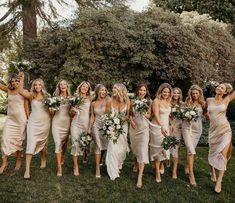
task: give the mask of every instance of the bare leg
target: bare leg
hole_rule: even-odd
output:
[[[137,183],[137,187],[140,188],[142,187],[142,180],[144,168],[144,165],[145,167],[144,163],[138,163],[138,168],[139,170]]]
[[[174,164],[173,165],[173,172],[172,177],[173,179],[177,179],[177,172],[178,164],[178,160],[179,158],[178,157],[174,157],[173,160]]]
[[[95,154],[96,168],[96,178],[100,178],[101,177],[100,174],[100,166],[101,154]]]
[[[164,174],[165,170],[164,172],[164,161],[161,161],[160,164],[160,174]]]
[[[61,161],[61,165],[63,165],[64,164],[65,154],[67,147],[68,137],[67,139],[62,147]]]
[[[73,164],[74,176],[79,176],[79,172],[78,161],[78,157],[76,156],[72,156]]]
[[[188,158],[185,159],[187,159],[185,165],[185,175],[188,175],[189,173],[189,169]],[[187,156],[188,156],[188,155],[187,154]]]
[[[61,177],[62,175],[62,162],[61,164],[62,160],[62,153],[60,152],[61,153],[56,153],[57,167],[57,176]]]
[[[21,151],[17,151],[16,164],[16,165],[14,170],[18,171],[20,169],[21,165],[21,156],[22,152]]]
[[[156,182],[159,182],[157,183],[161,182],[161,178],[160,169],[160,161],[156,160],[155,161],[156,176]]]
[[[215,168],[211,166],[211,180],[212,182],[216,182],[217,180],[215,169]]]
[[[8,165],[8,156],[4,155],[2,157],[2,164],[0,168],[0,174],[2,174],[6,169]]]
[[[216,193],[220,193],[222,189],[222,184],[221,186],[223,178],[225,171],[219,171],[219,175],[217,180],[216,182],[215,189],[214,189]],[[229,145],[231,144],[228,145],[223,149],[222,154],[225,160],[229,159],[228,158],[228,153],[231,146]]]
[[[26,154],[26,169],[24,174],[24,178],[27,179],[31,178],[30,177],[30,166],[32,158],[32,154]]]
[[[190,154],[188,154],[187,157],[187,161],[189,169],[189,179],[190,183],[192,186],[196,186],[196,182],[195,180],[193,168],[194,164],[194,155]]]
[[[44,146],[44,147],[41,151],[41,164],[40,168],[42,169],[46,167],[46,146]]]

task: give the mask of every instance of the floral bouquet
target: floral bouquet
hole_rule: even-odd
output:
[[[175,148],[177,144],[178,146],[180,142],[180,141],[175,138],[177,137],[171,136],[166,136],[163,140],[162,144],[160,145],[166,150],[167,150],[171,148]]]
[[[26,71],[31,68],[31,63],[29,61],[25,60],[22,61],[17,63],[15,63],[16,67],[19,71]]]
[[[99,129],[105,132],[104,133],[103,135],[109,140],[111,140],[114,142],[112,143],[117,143],[119,136],[125,133],[123,127],[123,125],[125,121],[125,117],[122,117],[124,116],[120,114],[116,114],[112,112],[113,113],[108,113],[103,115],[101,118],[104,124],[102,129]]]
[[[59,110],[60,105],[62,101],[61,97],[49,97],[43,100],[44,105],[49,107],[50,108],[55,111]]]
[[[192,121],[196,121],[199,117],[199,114],[197,109],[195,108],[197,107],[186,107],[181,110],[182,112],[182,120]]]
[[[85,102],[83,97],[75,95],[76,96],[70,97],[68,101],[70,106],[74,107],[76,112],[79,113],[79,111],[78,111],[81,105],[82,106],[84,103]]]
[[[178,119],[182,119],[182,112],[183,114],[184,110],[178,106],[172,106],[171,109],[171,113],[173,116],[174,117]]]
[[[90,133],[83,132],[82,134],[81,132],[80,139],[79,140],[75,140],[78,141],[80,143],[82,148],[84,149],[88,149],[93,139]]]
[[[144,99],[136,98],[133,102],[134,111],[140,113],[142,115],[144,115],[149,109],[151,103],[149,99],[145,99],[144,97]]]

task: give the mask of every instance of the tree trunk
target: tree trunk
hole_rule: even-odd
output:
[[[27,50],[30,45],[31,40],[33,40],[37,38],[37,21],[36,16],[37,16],[36,12],[35,1],[33,0],[27,0],[22,3],[23,21],[23,44],[24,52],[28,53],[27,52]]]

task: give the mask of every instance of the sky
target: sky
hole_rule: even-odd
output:
[[[68,18],[68,19],[72,17],[72,14],[74,10],[76,10],[77,5],[76,4],[74,0],[66,0],[66,2],[70,5],[64,7],[60,6],[56,1],[57,0],[52,0],[52,1],[58,9],[58,13],[62,16],[58,19],[61,20],[64,18]],[[128,0],[126,4],[130,6],[130,8],[136,11],[141,11],[147,7],[149,2],[149,0]],[[6,10],[0,8],[0,18],[2,17]],[[0,0],[0,1],[4,1],[2,0]]]

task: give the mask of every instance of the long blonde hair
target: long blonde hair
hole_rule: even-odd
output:
[[[100,89],[104,87],[106,90],[106,97],[107,95],[107,89],[105,85],[101,84],[97,84],[94,91],[95,91],[95,96],[93,100],[94,101],[96,101],[97,100],[99,95]]]
[[[87,96],[91,96],[91,86],[89,82],[85,81],[84,81],[80,83],[76,90],[76,94],[80,95],[81,91],[81,89],[82,85],[87,84],[88,86],[88,91],[86,95]]]
[[[117,88],[117,100],[118,100],[122,103],[123,103],[127,104],[129,101],[128,93],[127,89],[125,85],[121,83],[117,83],[113,85]],[[112,97],[113,99],[113,96]]]
[[[170,91],[170,95],[168,99],[167,98],[168,102],[171,101],[172,95],[173,95],[173,91],[171,85],[167,83],[164,83],[160,85],[157,91],[156,96],[157,99],[161,100],[162,96],[162,91],[166,88],[168,88]]]
[[[181,106],[183,103],[183,99],[182,90],[178,87],[174,87],[172,91],[173,92],[176,90],[178,90],[180,95],[178,101],[175,101],[172,95],[171,104],[172,105],[174,105],[172,106],[177,105]]]
[[[34,99],[36,96],[37,92],[35,91],[35,87],[34,87],[36,83],[36,82],[40,82],[42,87],[42,94],[44,98],[48,96],[49,96],[49,95],[46,90],[44,81],[42,79],[38,78],[39,79],[35,79],[32,83],[30,91],[32,94]]]
[[[20,82],[20,79],[18,74],[14,73],[12,74],[11,74],[8,80],[8,86],[7,84],[8,89],[13,90],[14,90],[14,88],[11,83],[12,83],[13,78],[14,79],[19,82]]]
[[[189,90],[188,93],[186,100],[185,99],[186,105],[191,106],[192,106],[194,101],[193,102],[192,93],[193,90],[197,90],[199,93],[199,97],[198,101],[199,99],[198,103],[201,104],[203,104],[205,100],[204,99],[203,91],[202,88],[201,88],[197,85],[192,85]]]
[[[66,92],[67,96],[70,96],[71,95],[70,88],[70,87],[67,81],[62,79],[57,83],[55,92],[52,94],[55,96],[60,96],[61,92],[60,88],[60,84],[63,80],[65,82],[67,87],[67,91]]]

